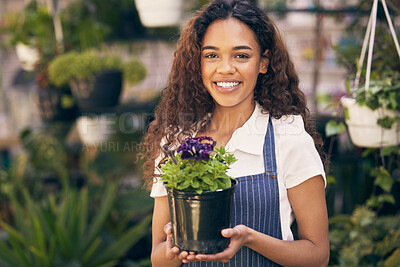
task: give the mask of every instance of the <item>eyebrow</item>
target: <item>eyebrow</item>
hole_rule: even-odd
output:
[[[242,46],[236,46],[232,49],[235,50],[243,50],[241,49],[254,50],[250,47],[245,45],[240,45]],[[209,49],[212,50],[219,50],[219,48],[214,46],[204,46],[202,49],[202,51]]]

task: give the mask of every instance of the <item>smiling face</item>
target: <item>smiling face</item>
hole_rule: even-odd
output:
[[[252,30],[245,23],[233,18],[215,21],[208,27],[203,39],[201,57],[201,71],[203,83],[207,90],[213,98],[217,106],[228,107],[240,107],[242,108],[253,107],[253,102],[254,90],[259,73],[267,73],[268,59],[262,56],[259,45]]]

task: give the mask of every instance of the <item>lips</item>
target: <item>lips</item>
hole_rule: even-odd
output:
[[[238,89],[241,83],[242,82],[234,81],[217,81],[219,82],[214,82],[214,84],[217,90],[222,93],[230,93]]]

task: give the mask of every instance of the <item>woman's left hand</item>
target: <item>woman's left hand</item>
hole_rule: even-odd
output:
[[[222,262],[227,263],[237,252],[237,251],[245,245],[247,241],[248,232],[248,228],[243,225],[238,225],[233,228],[228,228],[221,231],[222,236],[230,239],[230,243],[228,247],[223,251],[219,253],[213,254],[191,254],[187,256],[185,260],[183,260],[184,263],[194,261]]]

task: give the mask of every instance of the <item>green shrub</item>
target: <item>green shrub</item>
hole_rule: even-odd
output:
[[[123,79],[128,83],[133,84],[142,80],[146,75],[146,70],[143,64],[136,59],[132,59],[127,62],[123,62],[119,56],[115,55],[101,55],[92,51],[80,53],[74,52],[66,53],[56,57],[49,65],[49,78],[51,82],[58,86],[67,84],[72,80],[91,78],[93,75],[98,74],[105,70],[118,70],[123,72]]]
[[[377,216],[377,213],[365,206],[361,206],[356,208],[351,216],[341,215],[336,216],[330,219],[330,233],[331,253],[330,266],[375,266],[396,267],[400,261],[400,215]]]
[[[330,237],[331,249],[330,266],[372,266],[397,267],[400,261],[400,214],[397,212],[387,215],[382,215],[382,207],[396,204],[396,200],[392,194],[394,185],[400,181],[400,177],[396,176],[396,171],[400,167],[392,160],[399,155],[400,151],[397,146],[382,148],[378,154],[382,159],[386,159],[386,168],[379,166],[371,169],[370,174],[374,179],[374,186],[373,193],[367,200],[364,205],[357,207],[353,212],[351,216],[347,215],[338,215],[330,218]],[[366,157],[372,153],[378,153],[377,149],[370,149],[364,151],[363,155]]]
[[[15,210],[15,227],[1,221],[1,225],[7,233],[7,241],[0,241],[0,263],[10,267],[18,266],[23,267],[39,266],[43,267],[66,266],[116,266],[118,262],[131,247],[147,234],[151,219],[149,215],[132,227],[119,228],[119,234],[115,236],[105,230],[105,224],[111,215],[115,203],[118,182],[109,182],[104,186],[98,208],[93,214],[90,209],[96,204],[90,196],[90,189],[64,188],[60,196],[50,195],[47,199],[40,201],[34,201],[29,194],[25,191],[23,201],[12,200]],[[122,220],[115,224],[117,228],[121,226]]]

